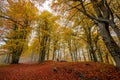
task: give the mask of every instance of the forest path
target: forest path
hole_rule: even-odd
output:
[[[112,65],[105,64],[101,63],[89,62],[56,62],[50,61],[46,61],[40,64],[32,63],[21,64],[23,63],[19,64],[15,64],[2,67],[0,67],[0,80],[120,80],[120,71],[116,70],[118,69]]]

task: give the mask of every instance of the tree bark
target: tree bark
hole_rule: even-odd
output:
[[[93,48],[92,38],[91,34],[91,30],[92,26],[90,28],[89,25],[86,25],[88,26],[84,28],[87,40],[88,47],[91,59],[92,60],[96,62],[97,62],[97,58],[95,52],[95,50]]]
[[[116,24],[112,21],[109,22],[109,23],[112,28],[116,34],[119,40],[120,43],[120,30]]]
[[[109,52],[110,52],[116,63],[116,65],[120,70],[120,48],[119,47],[113,39],[109,31],[109,26],[110,24],[106,22],[102,21],[104,22],[98,21],[97,20],[99,32],[101,36],[102,37],[105,44]],[[108,11],[109,6],[108,8],[105,2],[107,0],[101,0],[99,3],[98,0],[91,0],[93,7],[96,13],[98,18],[103,19],[108,19],[109,21],[110,17],[110,14],[113,19],[113,16],[110,11],[109,9]]]
[[[20,55],[21,57],[21,52],[16,52],[16,51],[12,53],[12,59],[11,64],[18,64],[19,63]]]
[[[19,62],[19,56],[14,54],[12,56],[12,60],[11,64],[18,64]]]
[[[73,55],[71,47],[71,40],[68,40],[68,46],[71,57],[72,61],[74,61]]]
[[[98,55],[100,59],[100,62],[104,62],[103,61],[102,53],[100,47],[97,47]],[[97,46],[98,46],[98,45],[97,44]]]
[[[39,63],[44,61],[45,60],[46,50],[46,45],[48,40],[48,36],[46,35],[44,35],[41,43],[42,48],[41,48],[39,56]]]
[[[4,62],[6,63],[10,63],[10,59],[11,55],[10,57],[11,54],[10,53],[6,53],[6,57]]]
[[[50,49],[50,45],[51,39],[49,37],[48,41],[48,45],[47,56],[47,60],[49,60]]]
[[[12,59],[11,64],[18,64],[19,62],[20,57],[22,53],[24,45],[26,44],[24,43],[22,43],[18,40],[21,40],[25,42],[27,42],[25,40],[27,36],[27,32],[26,29],[28,25],[28,23],[24,23],[25,27],[24,25],[21,29],[21,32],[18,31],[18,25],[15,23],[13,26],[13,31],[15,32],[11,38],[11,39],[15,40],[10,43],[14,44],[14,46],[11,46],[10,49],[12,53]],[[17,34],[20,33],[22,34]]]
[[[97,23],[99,31],[100,34],[103,39],[104,42],[109,52],[110,52],[116,63],[116,65],[120,70],[120,48],[113,39],[109,31],[109,26],[111,26],[113,28],[117,35],[118,35],[120,34],[117,28],[113,23],[109,23],[109,22],[112,18],[113,21],[114,17],[114,16],[111,11],[109,7],[109,5],[108,5],[106,0],[90,0],[92,4],[93,8],[96,13],[95,15],[97,16],[97,17],[89,15],[86,9],[85,8],[84,3],[83,5],[83,0],[76,0],[74,1],[79,1],[81,3],[82,9],[82,10],[76,7],[75,8],[77,9],[92,20],[96,23]],[[119,38],[120,36],[116,36]]]
[[[56,60],[56,53],[58,40],[55,40],[53,43],[54,47],[53,51],[53,55],[52,60]]]
[[[116,63],[116,65],[120,70],[120,48],[119,47],[115,42],[110,34],[109,30],[109,26],[104,23],[100,23],[99,21],[98,25],[100,34],[101,35],[106,46],[109,51],[114,59]]]
[[[47,43],[49,39],[49,35],[46,33],[41,33],[42,37],[40,36],[40,32],[39,33],[39,35],[38,35],[40,44],[39,45],[43,47],[41,48],[39,54],[39,58],[38,62],[40,63],[44,61],[45,59],[46,52],[47,48],[46,50],[47,46]],[[49,29],[47,21],[45,19],[44,24],[41,28],[46,31],[49,31]],[[40,31],[40,26],[39,25],[39,32]],[[41,37],[43,39],[40,40]]]

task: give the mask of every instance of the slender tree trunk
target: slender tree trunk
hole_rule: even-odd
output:
[[[77,53],[78,55],[78,50],[77,41],[75,39],[74,43],[75,49],[75,61],[78,62],[78,56]]]
[[[86,48],[87,52],[88,61],[92,61],[92,55],[91,57],[88,47],[87,50]]]
[[[89,48],[90,55],[92,55],[92,57],[91,57],[93,61],[97,62],[97,58],[92,46],[91,45],[90,43]]]
[[[39,63],[44,61],[45,59],[46,54],[47,50],[46,52],[47,48],[46,50],[47,46],[47,43],[49,39],[49,35],[46,33],[45,32],[41,33],[42,35],[42,39],[40,41],[41,36],[40,38],[40,33],[39,33],[38,37],[39,37],[40,46],[42,47],[40,50],[39,57],[38,63],[39,61]],[[42,26],[42,29],[46,31],[49,31],[49,29],[47,21],[45,19],[44,24],[44,26]],[[39,26],[39,30],[40,32],[40,27]]]
[[[83,49],[82,47],[82,54],[84,61],[86,61],[86,57]]]
[[[68,41],[68,46],[71,57],[72,61],[74,61],[73,55],[71,47],[71,41],[72,40]]]
[[[42,42],[43,41],[42,43],[41,41],[41,45],[42,47],[40,51],[39,59],[39,63],[44,61],[45,60],[46,50],[46,45],[48,40],[48,36],[46,35],[44,35],[43,38]]]
[[[80,50],[79,48],[78,55],[79,56],[78,60],[81,61],[81,55]]]
[[[58,50],[58,58],[60,61],[60,57],[61,55],[60,50]]]
[[[94,51],[92,41],[91,32],[91,28],[93,27],[89,27],[89,25],[85,28],[84,29],[86,34],[88,47],[89,49],[90,55],[92,60],[96,62],[97,62],[97,58],[95,53],[95,49]]]
[[[110,64],[109,63],[109,56],[107,52],[105,55],[105,59],[106,63]]]
[[[54,48],[52,59],[53,61],[56,60],[56,50]]]
[[[31,62],[35,61],[34,60],[34,52],[32,50],[31,57]]]
[[[10,53],[6,53],[6,57],[4,62],[6,63],[10,63],[10,56],[11,58]]]
[[[66,47],[64,43],[64,61],[65,59],[66,53],[65,49],[66,50],[65,46]]]
[[[49,37],[48,43],[48,47],[47,56],[47,60],[49,60],[49,55],[50,47],[50,43],[51,41]]]
[[[98,55],[100,59],[100,62],[104,62],[103,61],[102,53],[100,48],[97,49],[99,55]]]
[[[52,60],[56,60],[56,53],[57,47],[56,49],[58,40],[55,40],[53,43],[54,48],[53,51],[53,55]]]

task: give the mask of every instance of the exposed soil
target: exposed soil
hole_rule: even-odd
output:
[[[112,65],[105,64],[101,63],[89,62],[77,62],[79,63],[71,62],[56,62],[50,61],[46,61],[40,64],[17,64],[11,65],[0,67],[0,80],[120,80],[120,71],[116,70],[118,69]]]

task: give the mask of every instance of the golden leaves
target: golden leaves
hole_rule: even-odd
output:
[[[17,2],[9,2],[8,11],[7,9],[7,14],[11,17],[16,19],[20,21],[22,21],[26,19],[26,20],[31,21],[33,19],[35,19],[37,14],[38,10],[34,5],[33,3],[29,1],[30,2],[28,2],[24,0],[20,0]],[[13,0],[8,0],[11,1]]]

